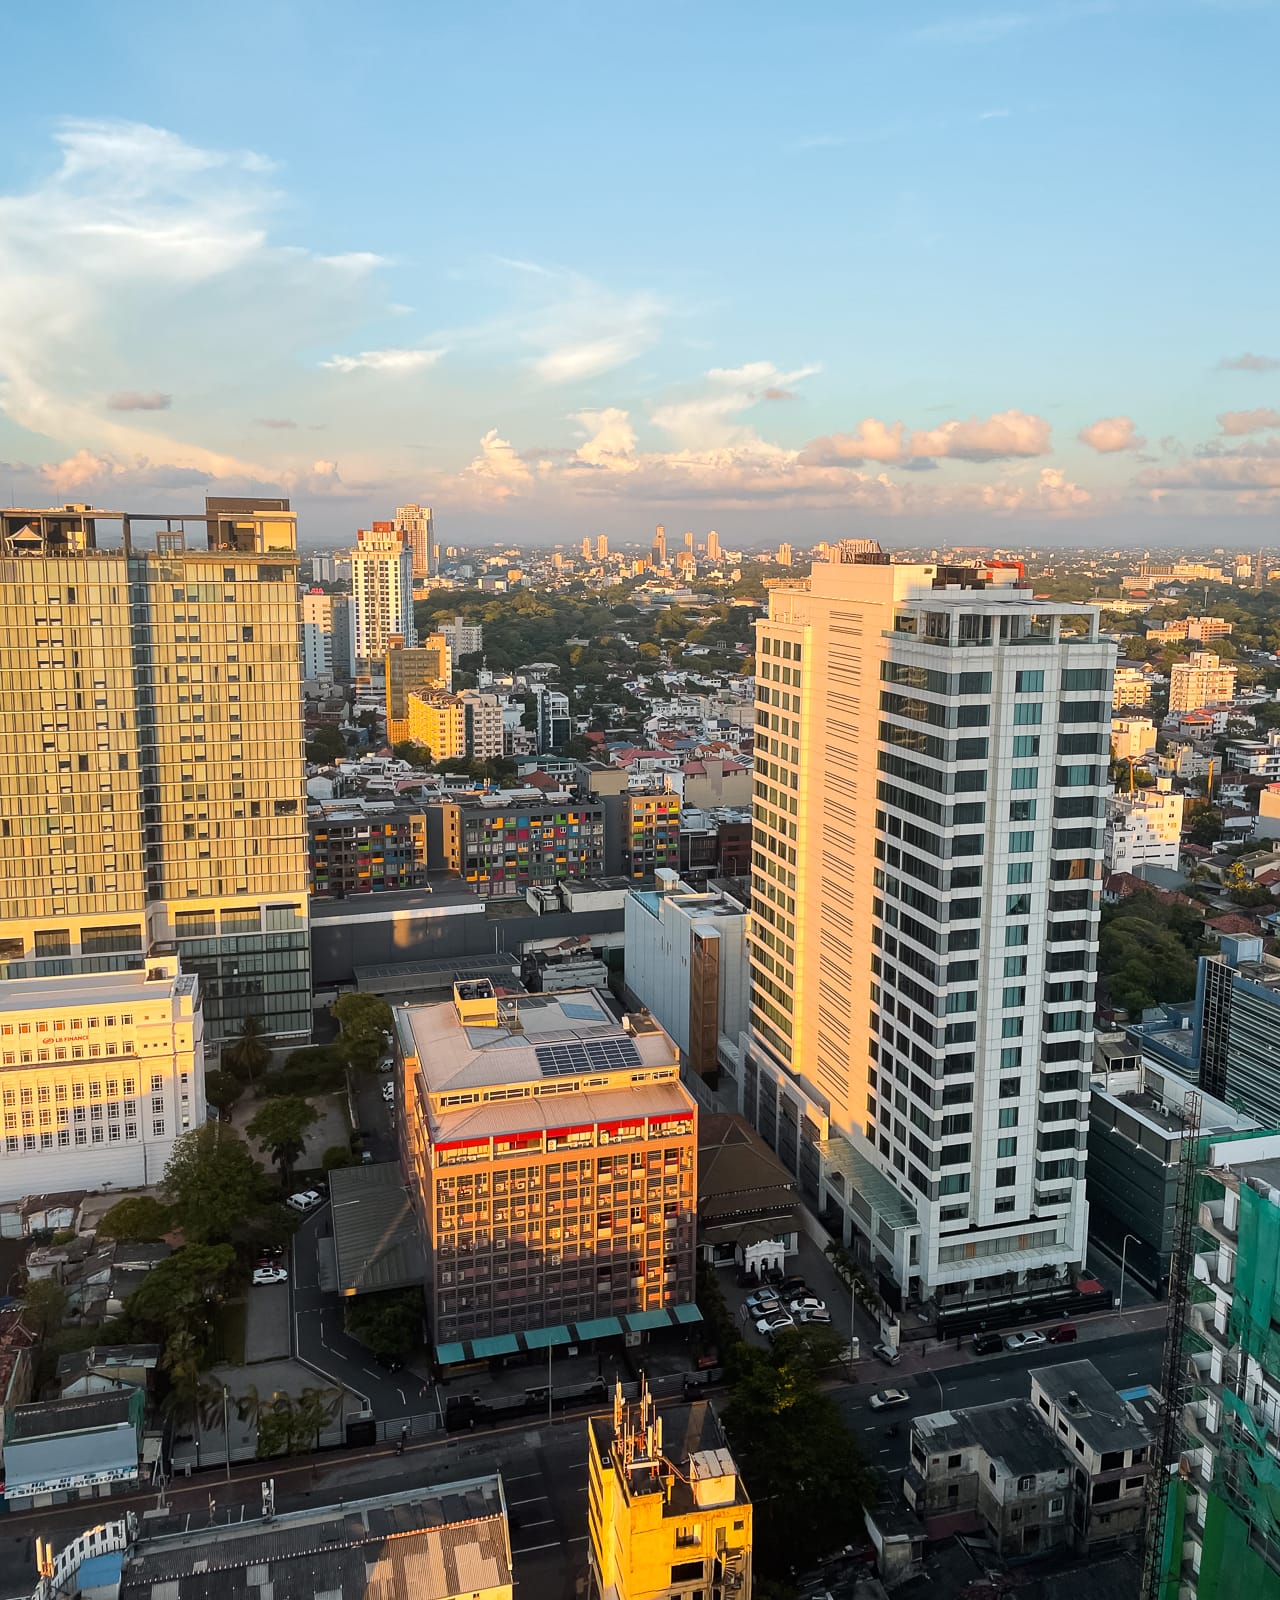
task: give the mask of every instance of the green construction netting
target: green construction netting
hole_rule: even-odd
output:
[[[1183,1534],[1187,1489],[1187,1481],[1176,1473],[1170,1479],[1166,1492],[1167,1500],[1161,1557],[1159,1600],[1178,1600],[1180,1585],[1180,1574],[1183,1557]]]
[[[1231,1338],[1273,1372],[1280,1371],[1280,1337],[1273,1328],[1280,1324],[1280,1299],[1276,1296],[1280,1274],[1280,1208],[1242,1182],[1239,1193],[1238,1248],[1229,1327]]]
[[[1197,1600],[1258,1600],[1275,1592],[1276,1577],[1261,1555],[1249,1546],[1249,1523],[1217,1494],[1212,1492],[1206,1502],[1201,1560],[1196,1590]]]

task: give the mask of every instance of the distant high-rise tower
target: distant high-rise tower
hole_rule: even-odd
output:
[[[591,541],[588,536],[584,536],[581,543],[581,555],[584,560],[590,561],[592,557],[592,550]]]
[[[829,1159],[835,1173],[874,1167],[889,1185],[871,1218],[850,1205],[847,1222],[884,1246],[900,1286],[913,1300],[964,1294],[971,1304],[1002,1285],[1064,1274],[1085,1260],[1084,1173],[1114,646],[1099,637],[1097,609],[1034,600],[1016,562],[967,568],[891,563],[880,551],[839,549],[804,581],[772,588],[768,618],[757,625],[757,725],[754,824],[751,1037],[743,1094],[754,1120],[801,1173]],[[859,1178],[853,1193],[865,1203],[874,1190]]]
[[[449,692],[452,687],[452,653],[443,633],[431,633],[420,647],[408,648],[398,646],[388,649],[385,657],[386,739],[392,745],[410,739],[408,700],[411,695],[436,691]]]
[[[56,511],[0,511],[0,640],[0,960],[9,978],[140,969],[154,946],[176,944],[184,971],[199,973],[208,1039],[228,1039],[253,1015],[274,1035],[307,1037],[311,1027],[308,894],[296,520],[287,500],[209,499],[202,547],[189,549],[181,517],[167,518],[148,550],[135,530],[146,518],[125,516],[114,548],[101,532],[108,518]]]
[[[375,522],[369,530],[358,530],[356,547],[351,551],[353,622],[353,654],[359,669],[384,657],[393,636],[398,636],[407,648],[417,644],[412,601],[412,552],[404,536],[391,522]]]
[[[718,534],[715,529],[708,532],[706,544],[706,556],[709,562],[718,562],[721,558],[721,548]]]
[[[406,538],[411,550],[412,568],[411,574],[414,579],[429,577],[437,572],[437,556],[434,535],[432,508],[416,505],[407,505],[396,508],[394,525]]]
[[[595,548],[595,552],[597,560],[603,561],[607,558],[608,552],[608,541],[607,536],[602,534],[597,536]]]
[[[652,550],[652,559],[655,567],[665,567],[667,560],[667,548],[665,527],[660,524],[656,527]]]
[[[777,547],[776,558],[776,563],[783,566],[790,567],[793,561],[793,549],[789,543],[782,543]]]
[[[686,531],[684,535],[684,547],[686,551],[692,552],[694,549],[694,536],[692,531]]]

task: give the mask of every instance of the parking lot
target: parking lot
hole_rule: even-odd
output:
[[[786,1260],[786,1276],[800,1278],[825,1306],[831,1318],[829,1331],[847,1346],[851,1329],[851,1297],[848,1289],[838,1277],[820,1249],[807,1236],[801,1235],[799,1252]],[[719,1282],[727,1304],[748,1341],[762,1346],[768,1344],[768,1336],[758,1332],[753,1318],[746,1314],[745,1306],[752,1289],[738,1285],[736,1269],[726,1267],[719,1270]],[[864,1347],[876,1337],[873,1324],[860,1311],[857,1331]]]

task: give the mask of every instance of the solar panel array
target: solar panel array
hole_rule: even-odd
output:
[[[607,1038],[567,1043],[538,1044],[535,1048],[539,1068],[545,1077],[566,1076],[589,1071],[610,1070],[641,1065],[642,1058],[636,1044],[630,1039]]]

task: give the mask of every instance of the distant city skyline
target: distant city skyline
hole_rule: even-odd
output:
[[[726,549],[871,534],[890,544],[1266,544],[1280,497],[1280,331],[1273,269],[1280,227],[1267,206],[1270,72],[1280,41],[1276,7],[1197,0],[1070,0],[990,13],[936,0],[873,16],[825,4],[788,15],[723,6],[582,19],[569,12],[444,15],[390,2],[358,18],[330,3],[259,10],[231,0],[212,29],[201,18],[125,0],[109,11],[73,4],[74,27],[37,9],[9,19],[10,56],[25,63],[6,100],[0,149],[0,499],[170,509],[199,493],[290,495],[305,543],[340,545],[397,505],[432,505],[440,543],[572,544],[584,536],[642,540],[655,523],[717,531]]]

